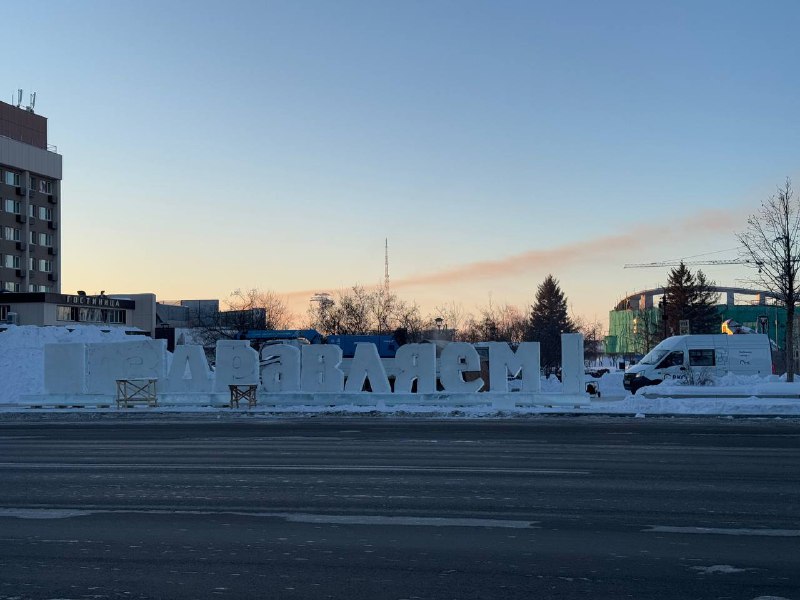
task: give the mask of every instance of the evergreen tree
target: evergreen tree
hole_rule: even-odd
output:
[[[716,308],[717,294],[711,290],[713,283],[708,280],[703,272],[699,270],[695,276],[682,261],[678,266],[671,270],[665,287],[664,306],[667,324],[667,329],[670,335],[677,335],[680,331],[680,320],[689,320],[690,333],[694,334],[713,333],[719,333],[719,314]]]
[[[552,275],[548,275],[537,290],[535,302],[532,307],[526,339],[540,342],[541,367],[547,372],[561,365],[561,341],[560,334],[565,333],[572,333],[576,331],[575,325],[568,315],[566,298],[560,287],[558,282]]]

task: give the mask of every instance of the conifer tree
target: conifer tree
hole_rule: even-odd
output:
[[[566,297],[560,288],[559,283],[552,275],[548,275],[538,288],[529,320],[527,339],[540,342],[541,367],[547,372],[561,365],[561,341],[560,334],[565,333],[572,333],[576,331],[575,325],[569,317],[568,313]]]
[[[678,266],[670,271],[665,289],[665,313],[668,331],[672,336],[680,333],[680,320],[689,320],[690,333],[694,334],[713,333],[719,333],[719,315],[716,308],[717,294],[711,290],[714,282],[709,282],[704,273],[700,269],[695,276],[682,261]]]

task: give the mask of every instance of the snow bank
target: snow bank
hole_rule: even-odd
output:
[[[687,385],[678,380],[667,380],[655,386],[647,386],[637,391],[637,396],[652,397],[693,397],[697,398],[710,397],[744,397],[781,398],[792,397],[800,399],[800,380],[787,384],[785,376],[770,375],[764,377],[756,375],[736,375],[729,373],[724,376],[711,377],[706,385]]]
[[[127,335],[123,330],[116,328],[103,329],[95,326],[77,325],[68,328],[62,327],[15,326],[11,325],[4,331],[0,333],[0,403],[13,401],[23,394],[44,394],[44,344],[69,343],[128,342],[137,340],[138,336]]]

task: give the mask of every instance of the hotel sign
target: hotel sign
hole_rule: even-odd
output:
[[[126,300],[102,296],[63,295],[58,302],[66,305],[96,308],[127,309],[135,309],[135,302],[131,300]]]

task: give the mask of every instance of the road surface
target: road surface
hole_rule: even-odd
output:
[[[15,598],[336,598],[357,599],[714,598],[800,598],[800,420],[781,420],[555,417],[496,420],[422,420],[373,417],[239,420],[165,417],[168,421],[112,419],[23,422],[0,421],[0,600]]]

